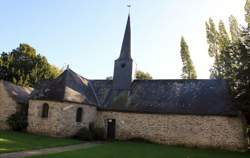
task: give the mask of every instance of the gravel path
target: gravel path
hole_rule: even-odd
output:
[[[74,145],[65,146],[61,147],[57,147],[51,148],[41,149],[28,151],[24,151],[8,153],[0,154],[0,158],[24,158],[29,156],[42,155],[52,153],[57,153],[66,151],[70,151],[80,149],[84,149],[89,148],[95,146],[102,143],[98,142],[92,142],[90,143],[86,143]]]

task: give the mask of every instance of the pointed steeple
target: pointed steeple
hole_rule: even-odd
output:
[[[130,18],[130,13],[128,16],[126,28],[124,36],[121,50],[120,55],[120,57],[118,58],[123,59],[130,59],[131,57],[131,33]]]
[[[131,34],[130,19],[130,15],[128,15],[127,23],[125,32],[124,36],[121,50],[120,55],[120,57],[116,60],[115,61],[114,73],[113,80],[113,89],[118,90],[128,90],[131,88],[132,74],[133,61],[131,57]]]

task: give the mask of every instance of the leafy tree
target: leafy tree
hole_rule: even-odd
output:
[[[236,19],[232,15],[229,19],[230,23],[230,29],[231,39],[228,39],[228,35],[226,35],[225,27],[220,21],[219,27],[219,31],[211,29],[211,28],[215,27],[211,24],[206,23],[207,36],[208,40],[209,48],[209,56],[216,54],[210,51],[212,46],[218,45],[220,49],[219,50],[217,46],[215,52],[217,53],[218,57],[213,68],[217,72],[213,74],[216,74],[215,78],[219,78],[226,79],[229,83],[231,89],[231,93],[234,99],[234,103],[240,108],[247,118],[249,124],[250,122],[250,63],[250,28],[249,24],[250,10],[250,0],[248,0],[245,7],[246,11],[246,22],[248,22],[248,26],[246,28],[242,27],[240,29]],[[214,36],[214,32],[218,32],[218,36]]]
[[[11,52],[7,53],[3,52],[1,55],[0,60],[0,79],[6,80],[22,86],[33,86],[38,82],[42,80],[51,79],[52,79],[59,75],[60,72],[59,69],[52,65],[50,65],[45,57],[40,55],[41,54],[36,55],[36,50],[27,44],[20,44],[18,48],[12,50]]]
[[[219,38],[219,34],[216,28],[216,26],[214,22],[210,17],[208,22],[206,22],[207,41],[209,48],[208,47],[208,52],[210,57],[214,58],[214,64],[212,69],[210,70],[211,74],[210,78],[221,78],[221,76],[219,68],[219,63],[220,61],[219,57],[220,51]]]
[[[234,46],[238,48],[238,55],[237,59],[238,63],[238,72],[236,78],[236,82],[234,83],[235,91],[235,98],[238,104],[246,115],[247,117],[248,123],[250,124],[250,78],[250,28],[248,27],[243,30],[241,35],[241,39],[238,44],[234,44],[236,45]]]
[[[219,26],[219,32],[218,37],[219,47],[220,53],[223,49],[224,51],[224,49],[230,42],[229,36],[226,30],[224,22],[221,20],[220,19]]]
[[[246,21],[248,24],[248,28],[250,28],[250,0],[246,0],[246,1],[245,9],[246,13],[245,17],[246,15]]]
[[[219,52],[219,46],[218,35],[219,33],[217,31],[216,26],[214,22],[210,17],[208,22],[206,22],[207,41],[209,46],[209,51],[208,49],[210,57],[214,57],[218,56]]]
[[[182,73],[182,75],[181,75],[183,79],[196,79],[197,77],[196,72],[191,59],[190,55],[189,48],[184,38],[184,37],[181,38],[181,42],[180,47],[181,45],[181,51],[180,51],[183,64]]]
[[[228,57],[229,54],[225,54],[225,53],[224,49],[229,46],[232,42],[236,42],[239,38],[240,30],[236,19],[232,16],[229,18],[230,24],[230,28],[231,40],[226,30],[224,22],[220,20],[218,29],[217,31],[216,26],[211,18],[210,17],[209,22],[206,22],[207,41],[209,46],[208,52],[210,56],[210,57],[214,58],[214,64],[212,68],[210,70],[211,73],[210,78],[217,79],[221,79],[225,78],[226,65],[225,60],[224,58]]]
[[[232,15],[229,17],[230,28],[231,40],[233,42],[237,42],[239,40],[240,34],[240,30],[239,25],[236,18]]]
[[[136,70],[135,77],[137,80],[152,80],[153,79],[151,75],[149,73],[138,70],[137,72]]]

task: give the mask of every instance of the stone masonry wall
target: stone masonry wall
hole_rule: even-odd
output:
[[[96,123],[96,126],[103,127],[107,129],[107,119],[116,119],[116,139],[120,139],[122,140],[134,138],[142,138],[158,143],[172,145],[177,145],[195,147],[215,148],[219,148],[231,150],[235,150],[244,149],[245,146],[244,141],[243,126],[241,118],[237,117],[209,116],[178,115],[167,115],[147,114],[125,113],[118,112],[98,111]]]
[[[68,137],[74,135],[77,131],[83,127],[88,127],[90,122],[94,122],[96,115],[96,107],[87,105],[71,103],[64,102],[44,101],[34,100],[30,100],[29,102],[28,123],[29,123],[28,128],[28,132],[49,135],[49,136],[64,137]],[[42,108],[44,103],[50,104],[49,105],[49,109],[48,118],[43,118],[41,117],[42,113]],[[79,107],[83,108],[82,122],[78,123],[77,121],[76,123],[76,114],[77,108],[81,108]]]
[[[0,130],[6,130],[10,129],[10,128],[7,123],[8,122],[6,122],[9,116],[11,116],[11,115],[16,113],[18,109],[18,105],[8,94],[5,90],[3,86],[3,81],[0,81]]]

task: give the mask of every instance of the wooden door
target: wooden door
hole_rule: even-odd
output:
[[[107,138],[110,139],[115,139],[115,131],[116,123],[115,119],[108,119],[107,122],[108,122],[107,125]]]

